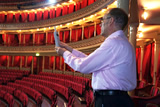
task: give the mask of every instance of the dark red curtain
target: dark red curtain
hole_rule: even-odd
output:
[[[55,18],[55,8],[51,9],[50,10],[50,18]]]
[[[8,44],[8,35],[2,34],[2,38],[5,44]]]
[[[88,5],[89,5],[95,2],[93,1],[95,0],[88,0]]]
[[[101,34],[101,28],[99,24],[97,25],[96,26],[96,34],[97,36]]]
[[[5,55],[0,55],[0,66],[7,66],[7,56]]]
[[[87,0],[82,0],[81,3],[81,8],[83,8],[87,6]]]
[[[9,13],[7,14],[7,18],[6,22],[8,23],[12,23],[13,21],[13,13]]]
[[[42,63],[43,65],[43,60],[44,60],[43,56],[39,56],[35,58],[37,58],[38,61],[39,59],[39,63],[36,63],[40,66],[38,66],[38,70],[37,73],[42,72],[42,65],[43,67]]]
[[[140,79],[140,70],[141,58],[141,48],[136,48],[136,61],[137,73],[137,78]]]
[[[27,59],[27,67],[31,67],[32,61],[33,56],[28,56]]]
[[[0,13],[0,23],[4,23],[5,21],[5,14],[4,13]]]
[[[37,11],[37,21],[42,20],[42,11]]]
[[[150,74],[152,78],[153,81],[154,76],[153,78],[154,72],[154,49],[155,43],[150,44],[152,45],[151,56],[151,69],[150,70],[151,74]]]
[[[43,14],[43,20],[49,19],[48,18],[48,10],[45,10]]]
[[[12,61],[14,56],[8,56],[9,58],[9,67],[10,67],[14,66],[12,65]]]
[[[50,65],[48,64],[50,64],[49,60],[49,56],[45,56],[44,67],[44,69],[49,69]]]
[[[56,57],[55,68],[56,70],[60,70],[60,56],[54,56]]]
[[[71,42],[76,42],[76,30],[74,30],[76,29],[72,30],[71,37]]]
[[[60,42],[61,41],[63,41],[63,32],[61,31],[59,35]]]
[[[36,56],[32,57],[34,58],[33,67],[33,68],[37,68],[37,57]]]
[[[22,13],[21,14],[21,20],[22,22],[26,22],[27,21],[28,13],[24,12]]]
[[[35,13],[33,12],[29,12],[29,22],[31,22],[35,21]]]
[[[26,56],[22,56],[22,67],[25,67],[26,60]]]
[[[2,34],[0,34],[0,45],[4,45],[4,40],[3,42]]]
[[[40,33],[42,34],[39,34],[39,44],[44,45],[46,41],[46,38],[44,37],[46,37],[44,33]]]
[[[68,14],[68,6],[63,6],[62,15],[63,16],[67,14]]]
[[[15,21],[17,24],[20,20],[20,13],[15,13]]]
[[[27,46],[31,44],[33,44],[33,37],[29,34],[25,34],[25,45]]]
[[[69,36],[70,31],[69,33],[69,31],[64,31],[64,35],[65,39],[64,41],[65,43],[69,43],[69,38],[70,40]]]
[[[35,44],[35,45],[39,45],[39,39],[38,41],[39,34],[35,34],[35,42],[34,40]]]
[[[77,34],[78,38],[78,41],[82,40],[82,29],[77,29],[78,31],[78,36]]]
[[[77,2],[75,6],[75,11],[79,10],[80,8],[81,10],[81,3],[79,2]]]
[[[50,63],[50,69],[53,69],[54,57],[55,56],[51,56]]]
[[[74,12],[74,4],[70,4],[69,7],[69,14]]]
[[[6,40],[7,38],[6,43],[9,47],[11,45],[12,47],[15,43],[15,35],[13,34],[6,34]]]
[[[145,46],[144,49],[144,54],[142,66],[142,77],[143,81],[145,81],[147,83],[151,83],[152,82],[151,79],[152,81],[150,73],[151,65],[151,55],[152,47],[150,43],[149,45]]]
[[[89,37],[89,29],[90,28],[86,27],[84,29],[84,39],[88,39]]]
[[[56,8],[56,17],[62,16],[61,15],[61,13],[62,9],[63,8],[60,7]]]
[[[19,67],[20,65],[20,56],[14,56],[14,67]]]
[[[89,29],[90,34],[89,32],[90,36],[90,37],[94,37],[94,26],[90,26]]]
[[[48,44],[54,44],[54,37],[53,32],[49,33],[48,32],[47,43]]]
[[[159,77],[160,79],[160,52],[159,50],[158,62],[157,68],[157,72],[156,75],[157,73],[156,77],[158,78]]]

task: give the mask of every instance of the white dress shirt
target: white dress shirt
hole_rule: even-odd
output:
[[[113,33],[108,37],[104,41],[99,48],[97,48],[94,52],[89,55],[85,55],[85,54],[79,51],[73,49],[72,53],[68,51],[65,51],[63,55],[65,62],[66,63],[76,71],[78,71],[82,73],[92,73],[92,88],[95,90],[107,90],[105,89],[114,90],[119,90],[128,91],[133,90],[136,86],[137,81],[136,80],[136,60],[135,53],[134,49],[124,34],[122,30],[120,30]]]

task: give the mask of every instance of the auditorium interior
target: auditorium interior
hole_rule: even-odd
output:
[[[74,70],[68,65],[64,61],[63,57],[58,55],[55,50],[55,46],[54,31],[57,30],[60,41],[64,42],[74,48],[83,52],[88,55],[91,53],[101,45],[105,38],[101,36],[101,19],[103,16],[109,9],[118,7],[123,9],[128,14],[129,18],[128,26],[124,31],[130,43],[134,46],[136,55],[137,85],[136,89],[128,92],[132,99],[136,107],[160,107],[160,13],[159,15],[160,7],[160,0],[0,0],[0,107],[94,107],[94,101],[93,90],[91,84],[92,74],[83,74]]]

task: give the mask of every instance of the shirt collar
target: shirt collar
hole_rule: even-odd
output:
[[[109,34],[108,38],[112,38],[116,37],[120,35],[124,35],[124,34],[123,30],[119,30],[117,31],[116,31],[110,35]]]

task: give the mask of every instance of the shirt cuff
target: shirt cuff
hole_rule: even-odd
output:
[[[67,57],[71,52],[67,51],[66,51],[63,53],[63,55],[64,61]]]

